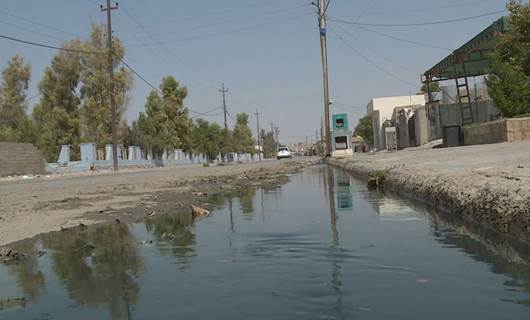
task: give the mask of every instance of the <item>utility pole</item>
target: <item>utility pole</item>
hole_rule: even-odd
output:
[[[260,113],[259,112],[257,108],[255,114],[256,115],[257,127],[257,134],[258,152],[258,156],[260,162],[261,160],[261,149],[260,135],[259,118]]]
[[[111,113],[112,142],[113,166],[114,171],[118,171],[118,164],[116,122],[117,122],[116,115],[116,108],[114,90],[113,58],[112,33],[111,11],[119,8],[117,2],[113,8],[111,5],[110,0],[106,0],[106,9],[101,5],[100,7],[102,12],[106,12],[107,18],[107,36],[108,58],[109,85],[108,85]]]
[[[225,89],[224,84],[222,84],[222,89],[218,90],[222,93],[223,106],[224,120],[224,128],[225,132],[224,141],[224,146],[223,151],[225,154],[226,155],[228,144],[228,133],[227,116],[226,97],[225,95],[228,91],[228,89]]]
[[[276,148],[278,151],[279,145],[279,129],[276,125],[274,128],[274,130],[276,138]]]
[[[327,45],[326,28],[326,11],[330,0],[328,0],[327,5],[325,0],[318,0],[318,20],[320,37],[321,51],[322,64],[323,76],[324,110],[324,118],[325,140],[325,156],[329,157],[331,153],[331,139],[330,134],[329,111],[329,104],[330,106],[329,97],[328,72]]]

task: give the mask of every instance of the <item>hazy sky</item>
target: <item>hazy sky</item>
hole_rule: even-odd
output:
[[[207,111],[221,105],[220,87],[223,82],[229,90],[227,97],[229,111],[234,117],[237,112],[251,113],[251,127],[255,130],[255,118],[252,114],[257,107],[261,111],[260,124],[270,128],[271,120],[280,127],[280,138],[283,143],[305,140],[305,136],[315,137],[323,111],[319,37],[314,9],[308,0],[150,0],[119,0],[120,9],[113,11],[114,32],[126,43],[126,61],[153,85],[158,86],[163,76],[172,75],[189,88],[188,107],[198,111]],[[447,49],[435,49],[396,40],[352,26],[328,22],[337,35],[328,29],[329,41],[330,98],[336,102],[331,111],[348,112],[353,123],[365,113],[365,105],[374,97],[411,94],[418,91],[420,75],[454,49],[488,26],[501,14],[450,24],[407,27],[364,27],[374,31]],[[106,20],[99,7],[100,0],[0,0],[0,34],[58,46],[66,39],[88,36],[91,21],[101,23]],[[329,18],[380,24],[397,24],[436,21],[478,15],[504,9],[506,0],[332,0],[328,12]],[[43,71],[55,53],[51,50],[33,47],[0,39],[0,62],[3,69],[12,54],[19,53],[32,65],[32,80],[28,96],[35,95]],[[135,119],[144,106],[146,96],[151,89],[136,77],[126,117],[130,120]],[[205,118],[222,123],[222,114]],[[38,97],[31,100],[31,104],[38,102]]]

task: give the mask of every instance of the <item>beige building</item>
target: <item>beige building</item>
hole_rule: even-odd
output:
[[[367,106],[367,114],[371,116],[373,125],[374,147],[377,151],[385,149],[385,134],[383,125],[387,120],[391,120],[394,113],[394,109],[397,107],[402,107],[414,105],[419,105],[424,106],[426,100],[424,95],[412,95],[408,96],[401,96],[377,98],[372,99]]]

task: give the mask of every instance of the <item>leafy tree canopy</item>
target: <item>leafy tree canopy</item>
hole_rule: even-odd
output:
[[[511,117],[530,113],[530,7],[530,3],[525,4],[519,1],[512,0],[508,3],[507,7],[510,12],[509,21],[509,30],[505,33],[498,36],[497,44],[491,56],[491,71],[487,79],[488,88],[489,94],[492,98],[497,106],[505,117]]]

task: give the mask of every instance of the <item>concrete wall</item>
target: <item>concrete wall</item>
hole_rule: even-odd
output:
[[[420,146],[428,143],[429,141],[429,132],[428,121],[426,111],[424,108],[420,108],[415,110],[415,126],[416,142],[416,146]]]
[[[494,105],[492,100],[488,100],[484,101],[478,101],[472,103],[472,110],[473,114],[474,122],[479,123],[487,122],[492,120],[492,117],[498,116],[499,111]],[[462,118],[459,104],[439,104],[439,114],[440,120],[439,122],[441,126],[449,126],[462,125]]]
[[[521,118],[503,119],[482,124],[470,127],[464,127],[464,144],[467,145],[482,144],[506,142],[513,142],[525,140],[530,140],[530,117],[525,118]]]
[[[23,143],[16,143],[0,142],[0,176],[35,174],[45,174],[45,162],[39,150],[31,144]]]
[[[382,126],[386,120],[391,120],[396,107],[400,107],[414,105],[425,105],[425,95],[411,95],[409,96],[401,96],[377,98],[372,99],[367,106],[367,114],[371,115],[374,126],[373,128],[374,138],[374,146],[376,150],[381,150],[385,149],[385,134],[384,129]],[[375,124],[379,124],[376,127]]]
[[[506,120],[507,142],[513,142],[525,140],[530,140],[530,117],[523,118],[514,118]]]

